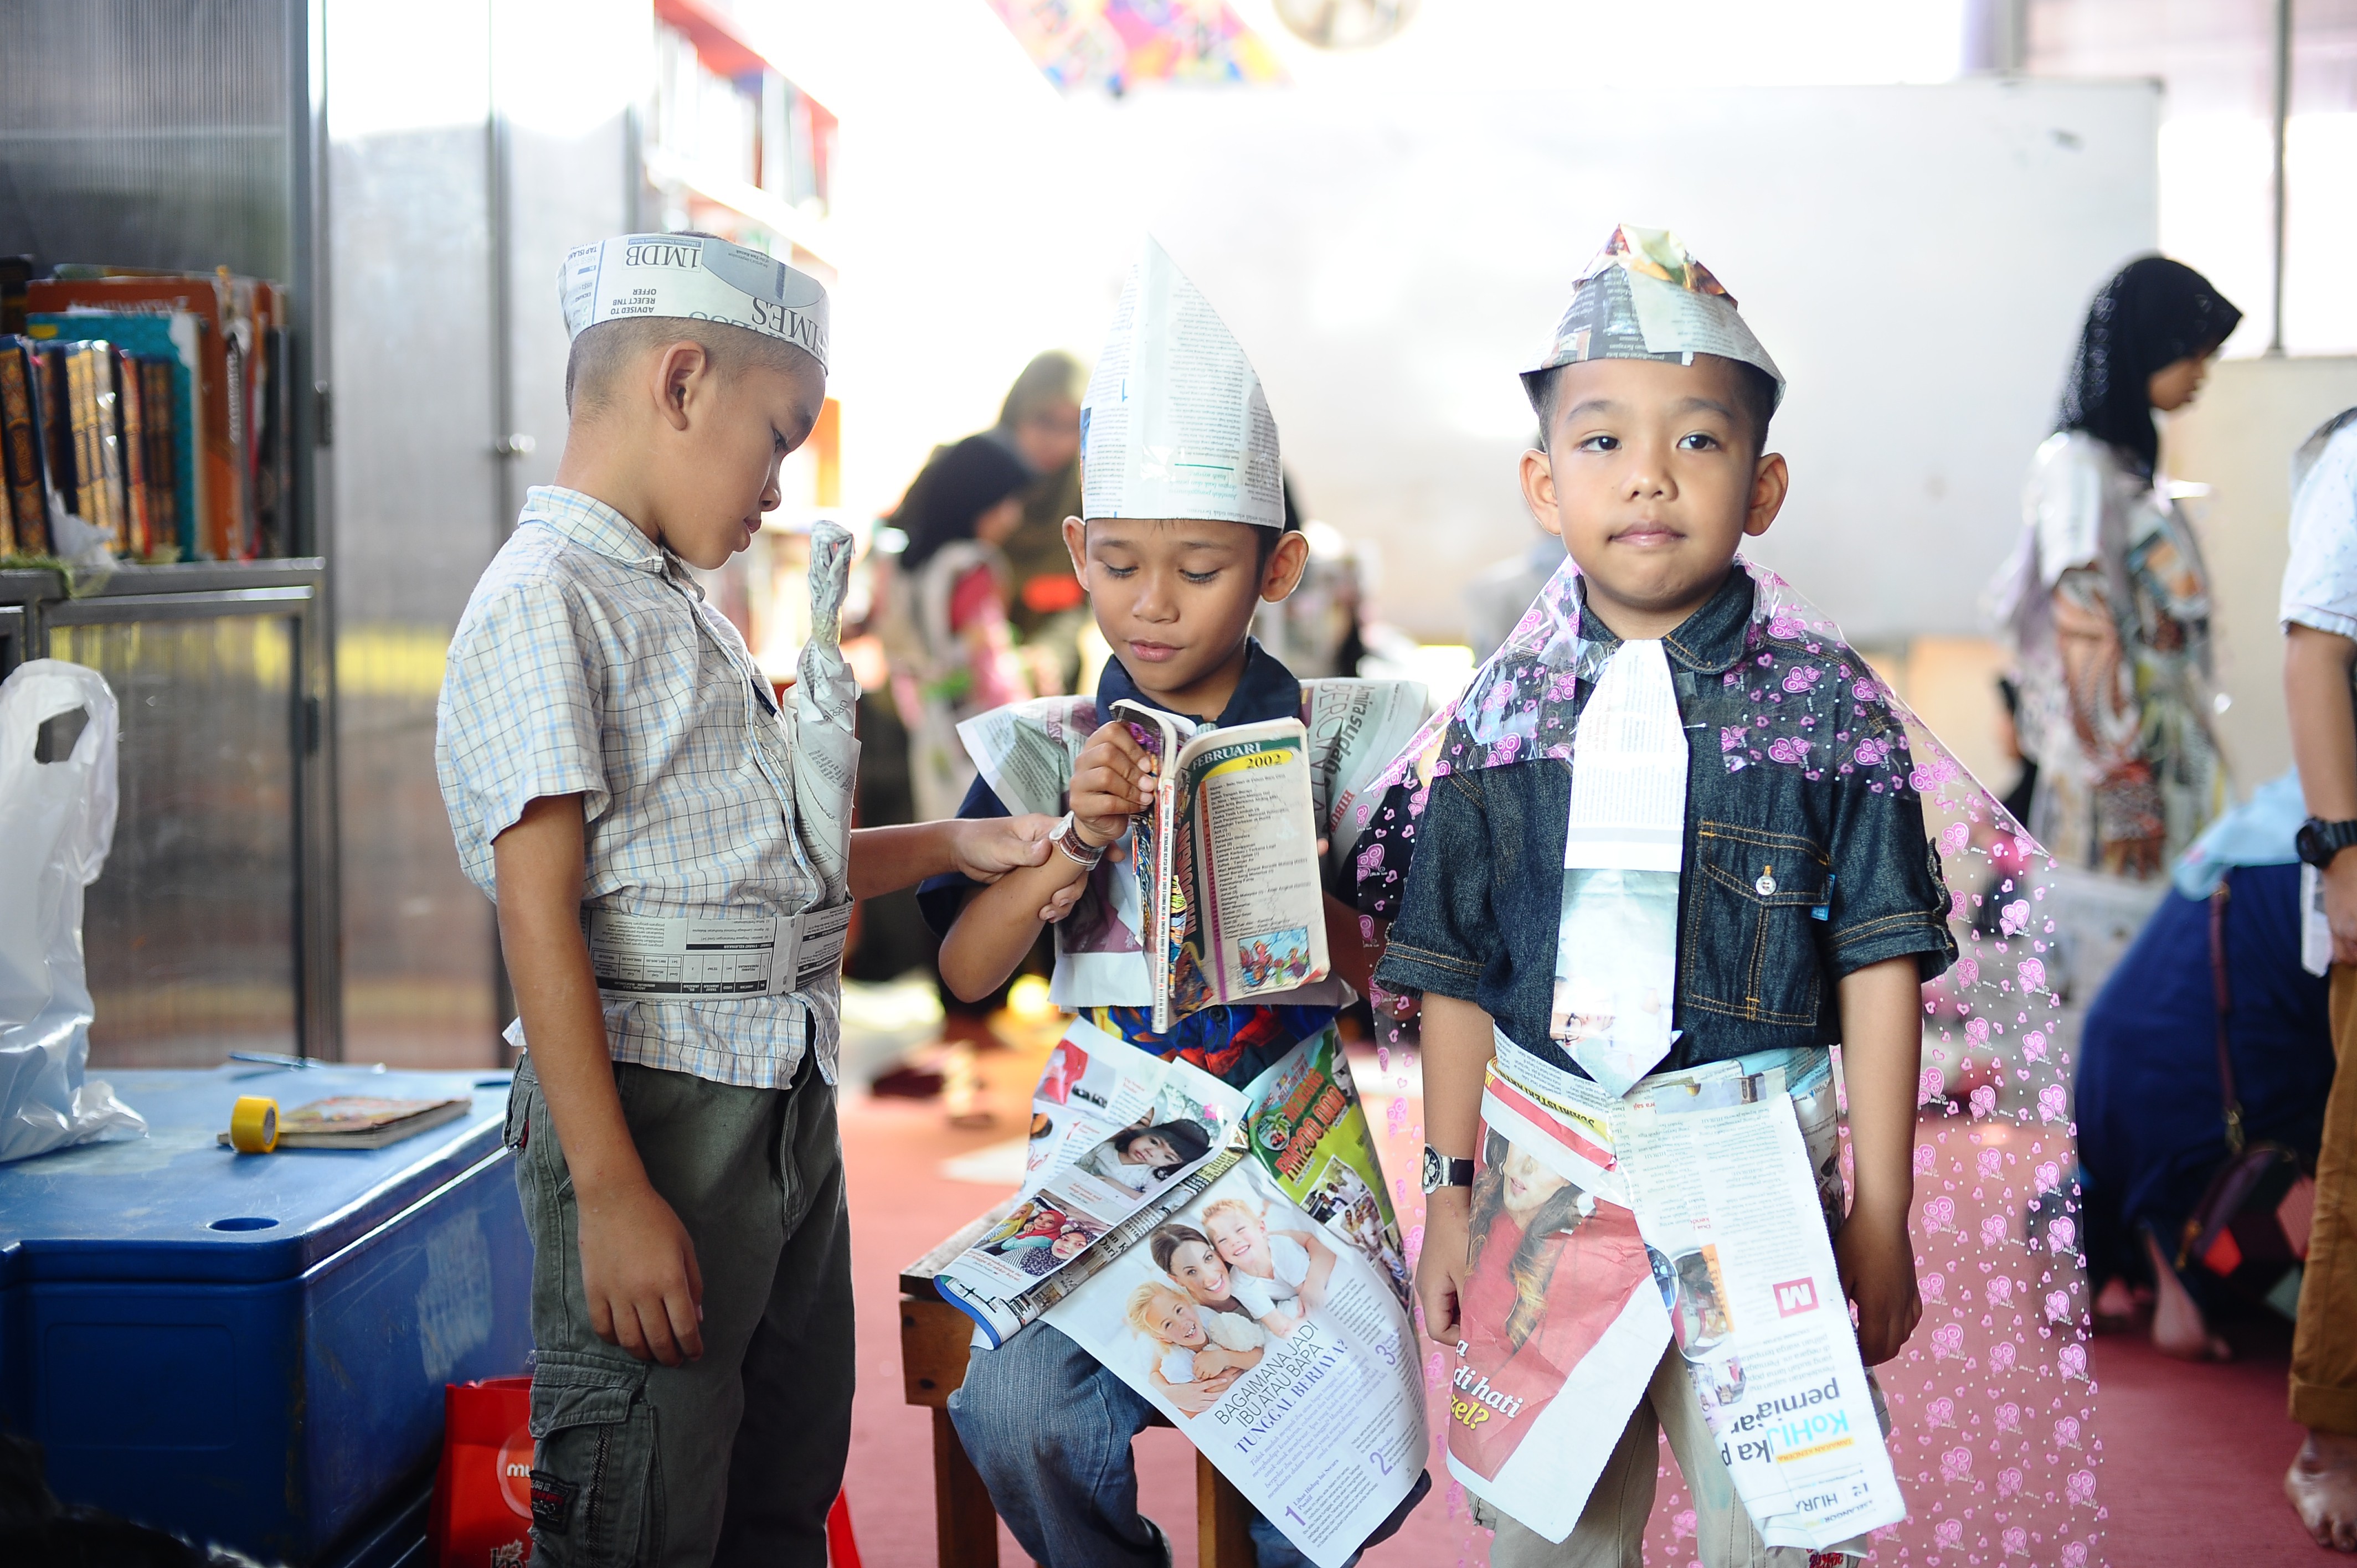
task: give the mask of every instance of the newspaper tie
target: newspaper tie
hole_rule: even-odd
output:
[[[852,536],[838,524],[823,520],[813,526],[810,548],[811,634],[799,657],[794,698],[796,722],[791,757],[797,831],[805,854],[825,886],[820,907],[834,907],[848,899],[847,853],[858,747],[854,724],[858,686],[840,650],[840,619],[852,553]]]
[[[1687,748],[1671,671],[1660,639],[1625,641],[1606,665],[1576,727],[1551,1033],[1573,1059],[1613,1097],[1623,1095],[1671,1050],[1676,954],[1676,926],[1686,794]]]

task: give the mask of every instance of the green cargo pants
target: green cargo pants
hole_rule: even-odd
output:
[[[806,1058],[791,1087],[759,1090],[628,1063],[614,1069],[625,1118],[651,1180],[692,1237],[704,1283],[704,1358],[673,1369],[635,1359],[594,1334],[581,1280],[574,1187],[529,1059],[516,1070],[506,1125],[533,1249],[532,1433],[536,1441],[532,1483],[534,1568],[760,1563],[765,1568],[825,1568],[824,1519],[843,1480],[854,1386],[854,1326],[845,1193],[834,1092]]]

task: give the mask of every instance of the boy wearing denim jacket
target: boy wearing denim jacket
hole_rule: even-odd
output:
[[[1919,986],[1954,958],[1946,895],[1907,772],[1905,736],[1856,653],[1766,612],[1765,587],[1737,558],[1738,544],[1772,524],[1790,484],[1786,462],[1763,445],[1782,380],[1714,278],[1667,233],[1621,229],[1583,278],[1547,352],[1525,377],[1545,446],[1523,456],[1523,495],[1541,526],[1565,538],[1571,561],[1499,659],[1530,665],[1519,693],[1486,671],[1436,746],[1457,758],[1416,792],[1400,784],[1361,864],[1362,908],[1397,916],[1375,979],[1389,990],[1421,993],[1428,1208],[1416,1287],[1430,1336],[1453,1347],[1464,1337],[1459,1289],[1473,1282],[1469,1209],[1484,1081],[1498,1039],[1619,1095],[1639,1079],[1774,1051],[1806,1073],[1843,1044],[1857,1196],[1834,1247],[1866,1363],[1892,1358],[1921,1316],[1909,1227],[1921,1030]],[[1658,901],[1666,1009],[1652,1045],[1620,1057],[1595,1047],[1644,1032],[1579,995],[1572,876],[1575,782],[1569,729],[1624,648],[1655,660],[1685,738],[1684,827],[1659,847],[1674,876]],[[1655,1432],[1664,1426],[1701,1515],[1698,1547],[1708,1566],[1807,1562],[1805,1550],[1766,1546],[1738,1498],[1674,1343],[1638,1403],[1567,1539],[1558,1544],[1500,1513],[1491,1561],[1501,1568],[1635,1563],[1653,1497]],[[1576,637],[1531,648],[1552,604]],[[1526,712],[1533,734],[1481,734],[1477,709],[1501,723]],[[1592,995],[1629,995],[1619,972],[1585,978]]]
[[[995,782],[1015,787],[982,736],[999,724],[1023,731],[1028,768],[1057,770],[1068,811],[1050,837],[1060,853],[987,888],[950,875],[921,886],[919,903],[942,940],[940,972],[956,994],[977,999],[1001,985],[1036,942],[1045,916],[1060,918],[1051,999],[1135,1046],[1243,1087],[1332,1022],[1368,967],[1354,912],[1328,895],[1329,949],[1340,977],[1179,1017],[1169,1033],[1156,1034],[1134,867],[1115,864],[1132,816],[1151,806],[1154,764],[1111,710],[1125,698],[1208,724],[1233,725],[1301,715],[1303,684],[1249,634],[1255,607],[1285,598],[1299,582],[1308,553],[1303,535],[1286,528],[1275,430],[1255,373],[1208,303],[1151,241],[1125,292],[1082,408],[1083,513],[1062,525],[1074,568],[1111,650],[1093,699],[1041,699],[968,721],[969,747],[983,768],[960,816],[994,819],[1009,810]],[[1170,1562],[1168,1538],[1139,1512],[1131,1443],[1153,1412],[1146,1399],[1049,1323],[1037,1321],[992,1349],[978,1343],[949,1412],[1001,1516],[1028,1554],[1052,1568],[1162,1568]],[[1289,1568],[1308,1561],[1271,1520],[1255,1516],[1249,1528],[1261,1568]],[[1190,409],[1232,397],[1245,434],[1243,451],[1226,448],[1218,420]],[[1178,1385],[1170,1397],[1193,1414],[1225,1387],[1210,1383]],[[1387,1538],[1430,1487],[1426,1477],[1373,1535]]]

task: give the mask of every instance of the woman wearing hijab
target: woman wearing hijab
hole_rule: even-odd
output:
[[[976,772],[955,732],[962,719],[1034,694],[1014,645],[1006,610],[1005,562],[998,549],[1017,526],[1030,474],[1015,454],[987,435],[975,435],[943,449],[920,472],[895,517],[909,541],[884,585],[883,635],[893,672],[893,697],[909,734],[911,787],[918,821],[955,815]]]
[[[2057,431],[2038,449],[2025,491],[2023,539],[1997,583],[1997,610],[2019,661],[2021,749],[2039,772],[2027,827],[2051,854],[2070,865],[2140,881],[2154,877],[2223,807],[2224,774],[2211,727],[2209,581],[2193,533],[2158,474],[2158,437],[2154,414],[2185,408],[2242,313],[2190,267],[2151,255],[2133,262],[2106,284],[2089,309]]]

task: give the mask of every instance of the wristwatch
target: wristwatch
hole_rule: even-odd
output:
[[[1049,842],[1069,859],[1084,867],[1092,868],[1100,863],[1108,845],[1090,845],[1079,833],[1075,814],[1069,810],[1050,831]]]
[[[2319,869],[2328,869],[2335,857],[2341,850],[2357,845],[2357,820],[2330,822],[2311,817],[2305,821],[2296,835],[2295,845],[2299,860]]]
[[[1469,1187],[1474,1180],[1475,1162],[1471,1158],[1446,1158],[1428,1144],[1424,1148],[1422,1165],[1422,1188],[1426,1197],[1444,1187]]]

